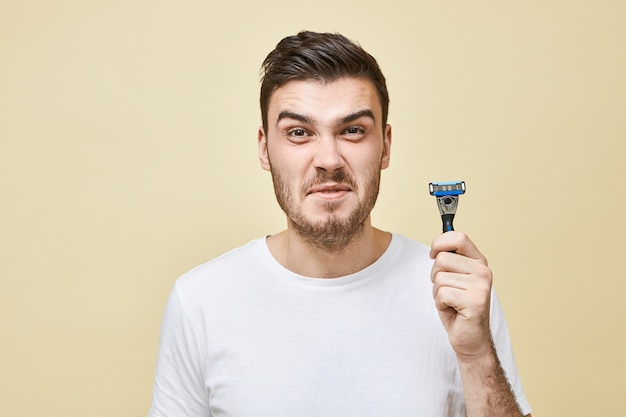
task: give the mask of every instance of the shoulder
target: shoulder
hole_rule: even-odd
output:
[[[234,265],[239,265],[241,260],[250,259],[251,256],[258,252],[258,248],[264,239],[259,238],[251,241],[241,246],[224,253],[217,257],[195,267],[184,274],[179,278],[184,279],[191,279],[212,270],[219,270],[225,268],[230,268]]]
[[[379,265],[380,273],[386,276],[392,275],[400,278],[420,287],[426,284],[430,284],[429,278],[433,263],[433,260],[429,257],[430,249],[428,246],[399,234],[393,234],[393,238],[386,252],[377,263]]]
[[[176,282],[176,290],[182,298],[189,298],[199,294],[210,294],[222,291],[227,291],[229,287],[243,285],[242,280],[248,280],[258,272],[267,261],[264,257],[264,238],[260,238],[251,241],[240,247],[231,250],[207,262],[197,266],[180,276]]]
[[[422,243],[400,234],[393,234],[393,239],[389,249],[393,253],[397,256],[401,256],[405,260],[415,262],[424,262],[431,263],[432,261],[429,256],[430,251],[430,247]]]

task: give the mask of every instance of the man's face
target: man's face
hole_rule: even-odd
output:
[[[363,78],[344,77],[333,82],[324,84],[314,80],[296,80],[288,82],[273,93],[269,102],[267,131],[259,129],[259,152],[262,168],[271,171],[277,200],[288,218],[289,225],[308,241],[327,249],[343,247],[359,235],[367,223],[378,194],[381,169],[388,167],[391,141],[391,127],[382,125],[382,110],[376,90],[372,82]]]

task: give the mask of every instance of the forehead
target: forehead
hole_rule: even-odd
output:
[[[276,123],[279,114],[286,111],[298,113],[317,121],[334,120],[358,111],[369,110],[375,115],[376,122],[380,123],[382,116],[381,104],[375,86],[369,79],[357,77],[343,77],[331,82],[322,82],[311,79],[289,81],[274,91],[270,98],[268,110],[268,118],[270,123]]]

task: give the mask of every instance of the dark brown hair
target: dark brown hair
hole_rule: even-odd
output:
[[[344,76],[363,77],[372,81],[376,88],[381,102],[383,129],[387,121],[389,98],[384,76],[375,59],[359,45],[340,34],[303,31],[296,35],[287,37],[281,40],[273,51],[268,54],[262,65],[262,79],[260,95],[260,102],[263,127],[267,129],[267,114],[271,95],[277,89],[289,81],[312,79],[325,83],[334,81]]]

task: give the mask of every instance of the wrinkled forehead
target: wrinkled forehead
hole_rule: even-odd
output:
[[[349,114],[369,112],[376,123],[382,123],[382,110],[379,97],[374,85],[369,79],[352,77],[343,77],[329,82],[325,82],[312,79],[300,80],[292,80],[284,84],[275,90],[269,100],[268,115],[268,121],[270,125],[277,123],[282,114],[288,113],[301,115],[310,119],[321,123],[331,122],[344,117]]]

